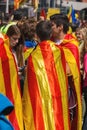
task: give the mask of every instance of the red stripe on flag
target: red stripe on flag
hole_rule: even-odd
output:
[[[6,95],[14,105],[15,100],[14,102],[14,100],[12,92],[12,87],[11,89],[12,86],[11,85],[10,74],[9,61],[6,51],[3,45],[2,48],[2,67],[4,79],[5,87],[6,91]],[[14,109],[13,112],[10,114],[9,119],[13,125],[13,126],[15,129],[16,130],[20,130],[18,124],[16,115]],[[15,87],[17,87],[16,85]]]
[[[28,84],[29,85],[28,88],[29,93],[32,106],[33,112],[34,121],[36,130],[45,130],[44,125],[43,117],[42,108],[41,98],[39,93],[37,80],[36,77],[35,73],[32,73],[32,71],[35,72],[34,67],[32,62],[32,58],[30,56],[28,63],[28,72],[27,70],[28,74],[28,80],[27,78]],[[32,85],[33,87],[33,92],[32,89]],[[33,70],[30,69],[31,67],[32,69]],[[31,62],[30,60],[31,58]]]
[[[78,59],[79,58],[79,50],[78,47],[74,43],[76,43],[78,41],[72,35],[68,34],[66,35],[65,40],[69,40],[72,39],[72,41],[70,41],[66,43],[63,43],[61,44],[62,47],[64,46],[65,47],[68,48],[71,51],[74,57],[74,56],[77,63],[78,68],[80,68],[80,66],[79,66],[79,59]],[[75,42],[73,42],[73,39]],[[73,42],[73,43],[72,43]]]
[[[49,85],[50,87],[51,93],[53,100],[52,98],[53,102],[53,108],[54,112],[55,126],[56,130],[58,130],[60,128],[62,130],[64,130],[63,114],[62,106],[61,95],[59,82],[56,70],[55,65],[53,54],[50,46],[49,45],[48,43],[49,50],[48,48],[47,51],[44,52],[43,50],[45,49],[43,49],[45,46],[45,42],[46,44],[47,45],[46,41],[44,42],[42,43],[44,44],[40,44],[40,48],[42,52],[43,57],[46,70],[48,78],[49,84],[51,85]],[[48,61],[50,60],[53,62],[50,62]],[[49,64],[51,63],[51,65]],[[50,73],[49,71],[50,69]]]

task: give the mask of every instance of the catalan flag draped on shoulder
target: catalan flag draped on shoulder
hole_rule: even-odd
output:
[[[1,93],[7,96],[11,102],[12,102],[14,106],[14,110],[12,112],[9,116],[8,118],[12,124],[15,130],[23,130],[23,121],[22,108],[22,104],[20,90],[20,86],[19,82],[17,69],[15,61],[11,51],[9,47],[9,41],[8,37],[1,34],[0,35],[0,93]]]
[[[79,59],[79,55],[78,42],[73,35],[69,34],[66,34],[64,39],[63,42],[62,44],[61,42],[61,45],[64,51],[65,57],[66,60],[70,68],[71,72],[73,76],[75,88],[77,100],[77,118],[76,122],[77,126],[77,130],[82,130],[82,110],[81,97],[81,93],[80,78],[80,74]]]
[[[23,99],[23,112],[25,129],[28,130],[70,130],[70,124],[68,106],[68,93],[66,75],[66,70],[64,54],[62,50],[62,49],[55,45],[55,43],[48,40],[49,41],[45,41],[41,42],[31,54],[28,58],[27,66],[27,73],[25,81]]]

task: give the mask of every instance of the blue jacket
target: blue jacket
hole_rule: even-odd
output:
[[[11,103],[7,97],[2,94],[0,94],[0,130],[14,130],[13,126],[12,125],[5,116],[10,114],[10,113],[13,109],[14,108],[12,103]]]
[[[25,45],[27,48],[31,48],[36,46],[37,45],[35,41],[25,41]]]

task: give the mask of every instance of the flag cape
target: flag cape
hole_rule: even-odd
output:
[[[82,110],[81,97],[81,93],[80,78],[80,74],[79,59],[79,54],[78,43],[74,36],[70,34],[66,34],[65,38],[64,39],[62,44],[61,42],[61,45],[64,51],[65,57],[66,60],[71,70],[74,80],[75,87],[77,99],[77,108],[78,106],[77,111],[78,109],[77,113],[77,117],[78,115],[77,120],[77,130],[82,130]]]
[[[8,36],[3,36],[1,37],[0,35],[0,93],[1,93],[7,96],[11,102],[12,102],[14,106],[14,110],[12,112],[9,116],[10,117],[8,117],[13,126],[15,130],[23,130],[23,121],[22,108],[22,104],[20,90],[20,85],[19,83],[17,70],[15,61],[11,51],[9,48],[9,41],[7,37]]]
[[[26,48],[28,49],[24,50],[24,60],[28,60],[27,59],[31,53],[34,49],[35,48]]]
[[[28,60],[27,65],[28,65],[27,69],[27,73],[25,81],[23,97],[23,112],[25,128],[27,130],[70,130],[69,116],[68,105],[68,98],[66,74],[66,67],[64,55],[62,50],[52,42],[50,41],[42,41],[31,54],[28,58]]]

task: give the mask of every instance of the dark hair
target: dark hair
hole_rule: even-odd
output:
[[[78,27],[79,27],[78,24],[70,23],[70,27],[72,28],[72,32],[75,32]]]
[[[11,37],[13,35],[20,35],[20,29],[16,26],[18,25],[11,25],[8,29],[6,34],[7,34],[8,37]]]
[[[69,29],[69,21],[67,16],[63,14],[55,14],[51,16],[50,15],[50,20],[54,22],[57,26],[57,27],[61,25],[63,25],[63,32],[66,33],[67,33],[67,32]]]
[[[52,32],[52,25],[50,21],[42,21],[38,23],[36,27],[36,33],[38,37],[39,37],[41,41],[45,40],[49,40],[51,36]]]
[[[13,15],[13,20],[21,20],[23,17],[23,12],[22,11],[18,9],[19,10],[14,10]]]

